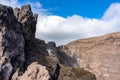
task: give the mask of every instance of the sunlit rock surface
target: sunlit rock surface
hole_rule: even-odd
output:
[[[97,80],[120,80],[120,32],[116,33],[108,34],[107,35],[91,38],[86,39],[82,39],[74,41],[66,45],[62,46],[61,46],[58,48],[61,55],[58,56],[61,63],[65,65],[71,66],[84,68],[84,69],[89,71],[95,74],[97,78]],[[64,58],[64,62],[63,60]]]

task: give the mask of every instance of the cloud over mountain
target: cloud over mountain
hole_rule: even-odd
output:
[[[64,18],[60,16],[50,15],[52,16],[43,16],[41,17],[39,16],[37,27],[36,37],[46,39],[44,40],[50,41],[50,40],[54,41],[59,44],[62,44],[70,42],[70,41],[82,38],[86,38],[90,37],[97,36],[113,32],[120,31],[120,9],[119,11],[120,7],[120,3],[113,3],[106,11],[101,19],[90,18],[79,16],[81,15],[76,15],[70,16],[66,18]]]
[[[42,4],[39,2],[34,3],[28,2],[26,2],[26,4],[29,3],[32,5],[33,9],[34,12],[39,14],[37,25],[37,29],[36,36],[38,38],[43,39],[47,41],[55,41],[58,45],[63,44],[65,44],[71,41],[82,38],[86,38],[95,36],[99,36],[100,35],[109,33],[114,32],[120,31],[120,3],[115,3],[111,4],[109,8],[105,11],[103,15],[100,19],[84,17],[75,14],[66,18],[60,16],[54,15],[45,15],[48,14],[47,11],[47,10],[42,8]],[[9,5],[14,7],[17,6],[24,5],[18,2],[20,1],[14,0],[0,0],[0,3],[3,4]]]

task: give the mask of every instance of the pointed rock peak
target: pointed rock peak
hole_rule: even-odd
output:
[[[29,4],[27,5],[25,5],[21,6],[22,11],[23,10],[27,10],[31,11],[31,5]]]

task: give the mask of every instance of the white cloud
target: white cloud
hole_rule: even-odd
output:
[[[39,3],[41,2],[37,2],[33,5],[39,8],[41,8],[43,6]]]
[[[0,0],[0,4],[3,4],[9,6],[15,7],[19,7],[21,5],[18,4],[18,0]]]
[[[86,18],[78,15],[74,15],[67,18],[65,18],[58,16],[53,16],[55,15],[49,16],[43,16],[43,18],[39,17],[37,27],[36,37],[38,38],[45,39],[47,41],[55,41],[58,45],[61,44],[65,44],[70,42],[71,41],[82,38],[86,38],[90,37],[97,36],[109,33],[114,32],[120,31],[120,3],[113,3],[107,10],[104,14],[102,18],[101,19],[97,19],[93,18],[94,19],[88,18]]]
[[[43,8],[42,9],[42,4],[39,2],[28,2],[23,5],[27,4],[31,4],[32,8],[32,10],[35,14],[36,13],[40,15],[44,15],[49,14],[48,11],[49,10],[47,10]]]
[[[115,3],[111,4],[111,5],[104,14],[102,18],[105,20],[109,20],[114,19],[118,17],[120,17],[120,3]]]
[[[26,2],[31,4],[34,12],[39,14],[37,26],[36,37],[42,39],[43,39],[48,42],[49,41],[55,41],[58,45],[63,44],[69,43],[71,41],[82,38],[86,38],[90,37],[97,36],[109,33],[114,32],[120,31],[120,3],[114,3],[110,5],[110,6],[103,15],[104,16],[100,19],[91,18],[83,17],[79,15],[74,15],[66,18],[60,17],[62,16],[51,15],[47,16],[47,10],[42,8],[42,6],[40,2],[33,3],[29,2]],[[15,0],[0,0],[0,3],[8,5],[13,6],[13,7],[22,5],[24,5],[17,2],[19,1]]]

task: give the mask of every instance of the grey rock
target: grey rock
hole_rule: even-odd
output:
[[[22,9],[16,8],[14,10],[14,14],[16,17],[19,23],[20,22],[22,25],[22,29],[25,41],[26,47],[30,48],[28,47],[31,45],[29,45],[35,37],[36,26],[37,20],[38,15],[37,14],[33,14],[31,8],[31,6],[29,5],[25,5],[20,8]]]
[[[20,67],[21,68],[25,59],[24,58],[24,36],[23,38],[21,27],[22,27],[20,23],[19,23],[14,15],[13,10],[11,7],[8,7],[0,4],[0,75],[1,73],[0,78],[0,80],[8,80],[10,77],[13,71],[15,71],[17,67]]]
[[[22,24],[22,28],[23,34],[25,41],[25,57],[26,61],[25,64],[25,68],[30,67],[28,66],[32,64],[30,63],[38,62],[38,64],[45,66],[46,66],[46,67],[49,72],[51,79],[56,78],[57,78],[58,74],[56,77],[56,71],[60,69],[59,68],[58,62],[53,59],[51,59],[53,58],[49,56],[47,51],[46,50],[46,46],[45,41],[37,39],[35,39],[35,35],[36,27],[37,19],[38,15],[37,14],[33,14],[31,8],[31,6],[29,5],[24,5],[26,6],[22,6],[20,10],[20,8],[15,8],[14,10],[14,14],[16,17],[19,23],[20,22]]]
[[[31,45],[31,49],[30,47],[26,52],[26,63],[28,66],[28,68],[30,64],[34,62],[38,62],[38,64],[45,66],[46,66],[46,67],[49,72],[50,76],[50,80],[57,80],[59,73],[60,66],[59,65],[58,61],[56,61],[53,57],[49,55],[46,49],[47,49],[47,45],[46,44],[43,40],[35,39],[34,39]]]
[[[50,56],[54,59],[59,62],[59,60],[57,56],[57,48],[55,42],[49,42],[45,45],[47,45],[46,48],[47,51],[49,55]]]

